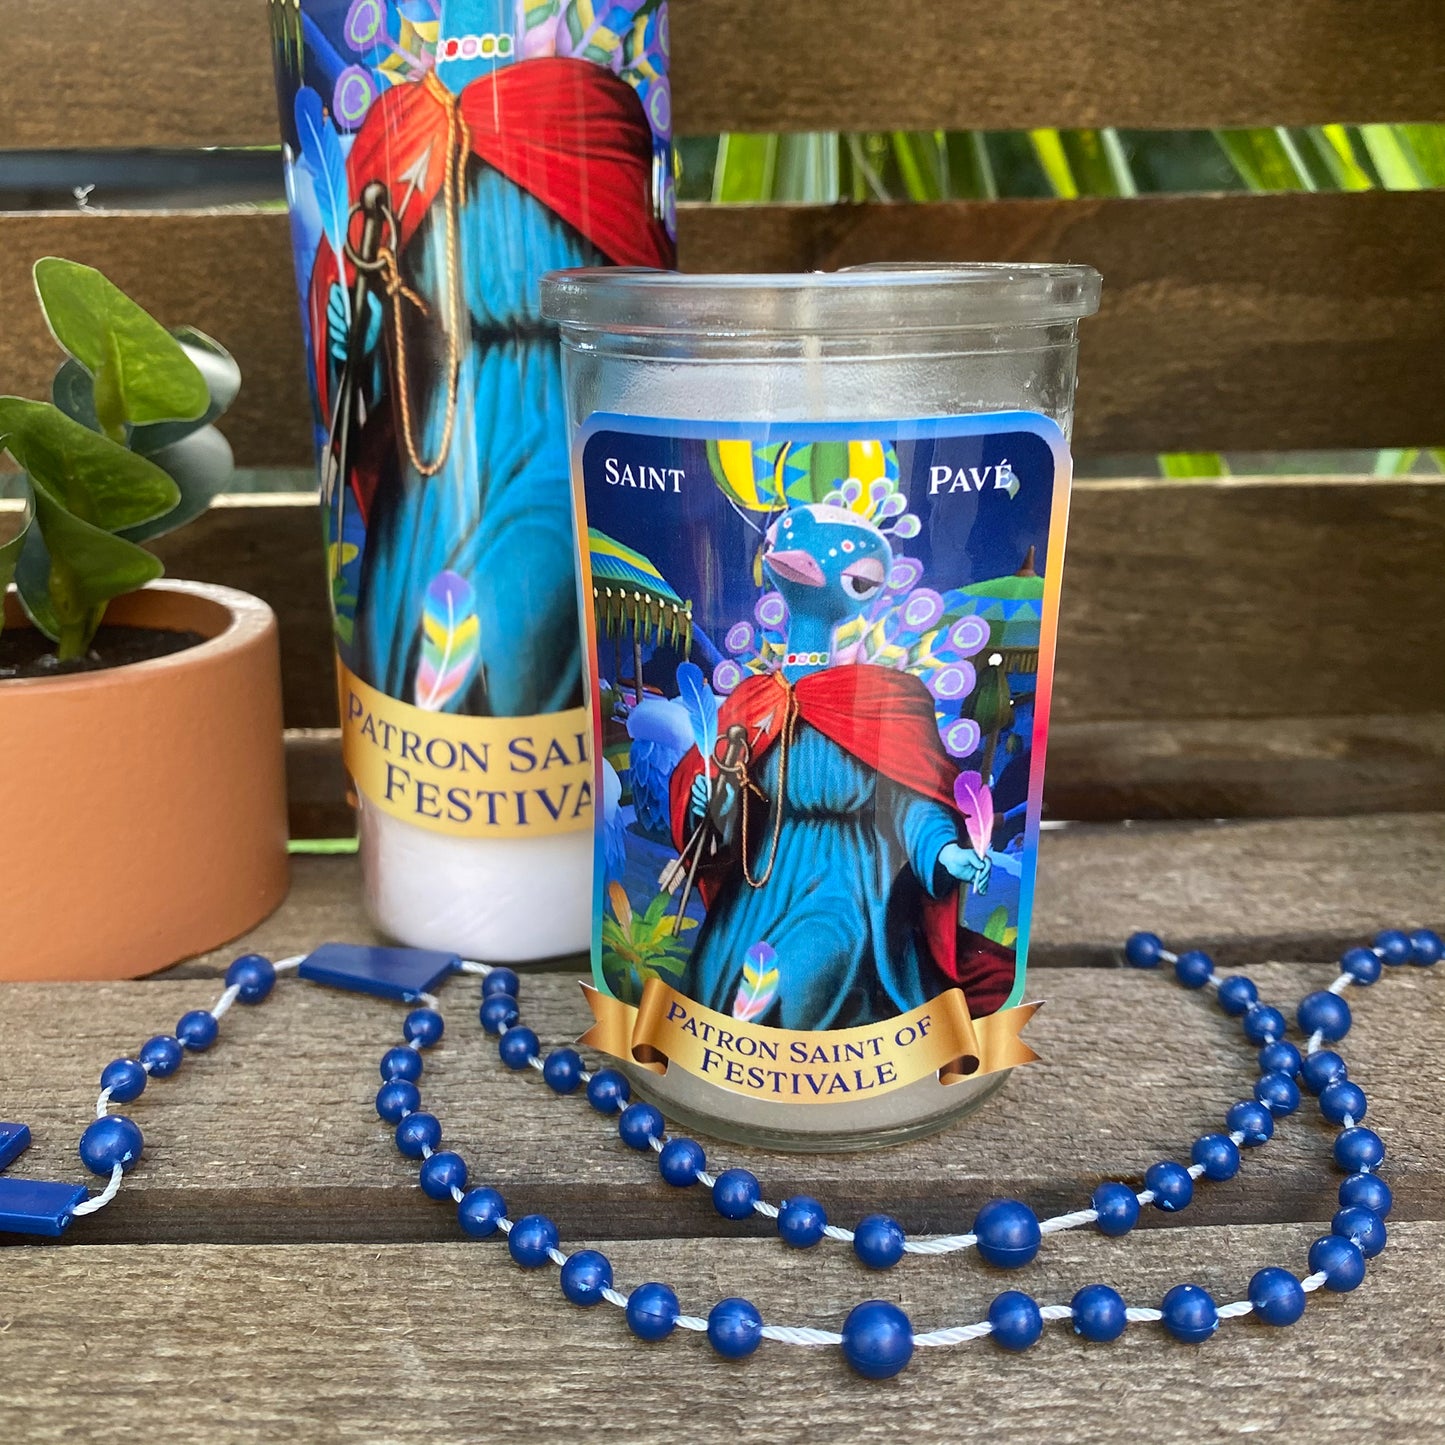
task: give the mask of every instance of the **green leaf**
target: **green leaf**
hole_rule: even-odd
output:
[[[1339,190],[1352,192],[1373,189],[1373,181],[1358,159],[1348,127],[1338,124],[1318,126],[1308,133],[1317,153],[1323,161],[1335,185]]]
[[[1138,189],[1117,131],[1110,128],[1101,130],[1085,129],[1059,132],[1059,139],[1078,193],[1088,196],[1108,196],[1131,197],[1137,195]]]
[[[177,484],[156,464],[79,423],[49,404],[0,396],[0,432],[6,446],[37,487],[44,486],[56,502],[79,518],[109,532],[141,525],[169,512],[181,500]]]
[[[772,199],[800,203],[833,203],[840,199],[840,154],[839,137],[836,132],[783,134],[777,141],[776,164]]]
[[[179,491],[179,501],[175,507],[149,522],[121,530],[119,534],[132,542],[143,542],[172,531],[201,515],[234,473],[234,460],[231,447],[221,432],[212,426],[206,426],[152,453],[150,459],[170,477]]]
[[[1059,131],[1052,128],[1030,130],[1029,137],[1038,160],[1053,194],[1060,199],[1078,198],[1079,192]]]
[[[4,596],[15,575],[17,565],[34,517],[34,505],[32,497],[27,491],[23,512],[18,530],[0,545],[0,633],[4,627]]]
[[[103,431],[115,440],[122,426],[201,417],[210,402],[206,382],[177,339],[96,269],[50,256],[35,262],[34,283],[49,325],[59,344],[94,376],[96,410]]]
[[[948,192],[951,197],[958,198],[995,199],[999,192],[985,133],[977,131],[949,133],[945,140]]]
[[[1417,165],[1411,149],[1407,147],[1399,133],[1400,128],[1385,124],[1369,124],[1360,126],[1360,135],[1385,188],[1393,190],[1421,190],[1426,183]]]
[[[720,139],[713,180],[713,201],[720,203],[761,202],[772,198],[777,156],[777,137],[772,135],[725,134]]]
[[[1251,190],[1265,192],[1314,191],[1316,186],[1294,140],[1285,127],[1215,131],[1216,137],[1240,176]]]
[[[1373,473],[1378,476],[1407,476],[1414,468],[1420,457],[1420,449],[1415,448],[1381,450],[1377,455]]]
[[[203,375],[210,399],[204,412],[191,420],[163,422],[131,427],[127,445],[143,455],[151,456],[214,422],[230,407],[239,391],[241,377],[238,365],[226,350],[204,334],[189,328],[178,329],[173,335]],[[97,416],[93,380],[85,368],[72,358],[59,367],[52,384],[52,402],[68,416],[93,430],[102,430]]]
[[[944,194],[945,155],[939,134],[922,132],[894,132],[891,137],[893,150],[904,185],[906,199],[915,202],[930,202],[942,199]]]
[[[75,516],[39,477],[32,475],[38,527],[49,558],[47,597],[42,601],[35,586],[27,584],[21,598],[36,624],[59,644],[59,657],[66,660],[85,654],[107,604],[114,597],[130,592],[163,574],[161,561],[134,544]]]
[[[1391,127],[1412,158],[1416,172],[1430,187],[1445,187],[1445,124],[1401,124]]]
[[[1172,479],[1218,478],[1230,475],[1229,468],[1224,458],[1217,453],[1193,452],[1163,453],[1158,458],[1161,477]]]

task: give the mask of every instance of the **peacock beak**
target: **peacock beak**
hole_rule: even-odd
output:
[[[764,565],[780,579],[805,586],[820,587],[825,586],[825,579],[816,559],[807,551],[796,549],[784,551],[772,551],[764,555]]]

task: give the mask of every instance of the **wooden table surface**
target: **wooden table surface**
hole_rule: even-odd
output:
[[[1445,1427],[1441,1228],[1445,1203],[1445,970],[1402,968],[1355,999],[1356,1025],[1344,1048],[1389,1151],[1390,1246],[1352,1296],[1314,1295],[1302,1322],[1286,1332],[1238,1321],[1198,1348],[1137,1325],[1115,1346],[1086,1345],[1058,1324],[1022,1358],[983,1343],[919,1352],[903,1376],[878,1385],[853,1377],[836,1350],[765,1345],[748,1363],[724,1363],[694,1334],[642,1346],[611,1307],[585,1313],[562,1300],[554,1271],[517,1271],[501,1243],[462,1240],[450,1209],[427,1200],[372,1109],[379,1055],[399,1038],[400,1006],[285,980],[264,1007],[231,1011],[217,1046],[128,1108],[146,1133],[146,1156],[111,1207],[74,1225],[62,1243],[8,1243],[0,1254],[0,1444],[60,1441],[741,1441],[1200,1441],[1255,1435],[1319,1445],[1440,1440]],[[1266,999],[1286,1006],[1332,978],[1339,949],[1385,925],[1445,922],[1445,817],[1403,815],[1311,821],[1069,828],[1045,834],[1032,997],[1045,1001],[1029,1035],[1043,1056],[964,1123],[935,1138],[881,1153],[806,1158],[714,1145],[709,1164],[752,1167],[773,1199],[807,1189],[842,1223],[885,1208],[916,1234],[964,1229],[985,1198],[1015,1193],[1049,1213],[1081,1205],[1100,1177],[1138,1178],[1153,1159],[1181,1156],[1253,1082],[1253,1051],[1206,997],[1113,964],[1119,939],[1140,925],[1250,968]],[[1232,1300],[1267,1262],[1303,1272],[1308,1242],[1328,1229],[1337,1180],[1312,1098],[1228,1185],[1201,1185],[1193,1207],[1113,1241],[1086,1230],[1049,1238],[1034,1266],[1014,1274],[987,1269],[972,1255],[907,1259],[886,1277],[865,1272],[843,1245],[798,1252],[717,1218],[702,1190],[673,1191],[580,1100],[556,1100],[533,1072],[505,1072],[474,1026],[475,980],[447,985],[449,1034],[426,1061],[426,1100],[478,1179],[500,1187],[515,1215],[542,1208],[560,1222],[565,1247],[599,1243],[623,1285],[664,1278],[696,1314],[725,1294],[747,1294],[774,1320],[835,1327],[854,1301],[876,1295],[899,1300],[920,1329],[977,1319],[1003,1287],[1064,1303],[1080,1284],[1103,1279],[1142,1305],[1188,1279]],[[213,998],[235,945],[139,983],[0,987],[0,1117],[29,1122],[37,1142],[11,1169],[33,1177],[80,1179],[74,1144],[92,1110],[100,1067]],[[246,942],[278,957],[330,938],[365,939],[353,858],[296,858],[292,900]],[[524,979],[524,1012],[547,1045],[576,1036],[584,1022],[575,960]]]

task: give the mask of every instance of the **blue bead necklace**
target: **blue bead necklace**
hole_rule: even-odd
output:
[[[1175,955],[1154,934],[1136,933],[1124,945],[1125,962],[1147,970],[1166,963],[1186,989],[1213,988],[1219,1005],[1260,1048],[1254,1094],[1228,1109],[1225,1133],[1205,1134],[1193,1143],[1190,1165],[1161,1160],[1146,1171],[1142,1191],[1113,1180],[1099,1185],[1087,1208],[1042,1221],[1021,1201],[1000,1198],[982,1206],[967,1234],[913,1240],[887,1215],[869,1215],[853,1231],[831,1225],[819,1201],[800,1195],[773,1206],[750,1171],[733,1168],[713,1176],[697,1141],[667,1135],[661,1113],[649,1103],[631,1102],[628,1081],[612,1068],[589,1073],[576,1050],[565,1046],[542,1056],[537,1035],[520,1023],[520,981],[515,971],[418,951],[352,949],[336,944],[274,965],[255,954],[235,960],[216,1006],[184,1015],[172,1036],[152,1038],[134,1059],[116,1059],[103,1070],[96,1117],[79,1142],[82,1162],[109,1182],[94,1198],[82,1188],[0,1178],[0,1230],[58,1235],[75,1218],[105,1206],[142,1153],[143,1139],[134,1121],[108,1111],[139,1096],[150,1077],[173,1074],[188,1051],[205,1050],[216,1040],[218,1021],[235,1002],[260,1003],[285,969],[320,982],[419,1003],[403,1021],[404,1044],[383,1055],[376,1107],[404,1156],[420,1161],[420,1186],[428,1198],[454,1202],[462,1231],[475,1239],[504,1234],[512,1259],[524,1269],[558,1265],[563,1294],[576,1305],[614,1304],[636,1336],[653,1342],[682,1329],[705,1333],[716,1352],[731,1359],[751,1355],[765,1339],[786,1344],[840,1346],[850,1365],[867,1378],[888,1378],[905,1368],[915,1348],[954,1345],[989,1336],[1004,1349],[1024,1351],[1039,1339],[1046,1321],[1067,1320],[1084,1339],[1111,1342],[1132,1323],[1161,1323],[1177,1340],[1203,1342],[1225,1321],[1253,1315],[1278,1327],[1300,1319],[1310,1292],[1354,1290],[1363,1280],[1366,1262],[1385,1248],[1391,1190],[1374,1172],[1385,1157],[1383,1142],[1361,1123],[1368,1103],[1337,1052],[1323,1046],[1343,1040],[1352,1022],[1344,991],[1373,984],[1387,965],[1434,965],[1445,950],[1434,932],[1386,930],[1368,948],[1350,948],[1332,985],[1301,1000],[1295,1015],[1305,1050],[1287,1040],[1284,1013],[1260,1001],[1255,985],[1242,973],[1219,979],[1207,954],[1195,950]],[[500,1060],[513,1070],[536,1069],[558,1095],[584,1094],[599,1114],[616,1116],[619,1136],[632,1149],[655,1152],[660,1177],[672,1187],[705,1186],[720,1216],[737,1221],[758,1214],[775,1220],[783,1243],[801,1249],[829,1240],[848,1243],[864,1266],[885,1271],[906,1254],[943,1254],[974,1247],[990,1265],[1016,1269],[1035,1258],[1044,1235],[1092,1224],[1107,1236],[1128,1233],[1147,1205],[1172,1214],[1189,1206],[1197,1180],[1226,1181],[1239,1171],[1242,1149],[1261,1147],[1273,1136],[1275,1120],[1299,1109],[1301,1083],[1317,1097],[1322,1116],[1338,1128],[1332,1157],[1345,1174],[1331,1231],[1310,1246],[1306,1278],[1274,1266],[1256,1272],[1243,1299],[1218,1306],[1205,1289],[1185,1282],[1170,1289],[1157,1307],[1131,1307],[1106,1284],[1086,1285],[1066,1304],[1041,1304],[1019,1290],[999,1293],[981,1321],[915,1334],[904,1311],[886,1300],[865,1300],[836,1331],[765,1323],[754,1304],[739,1298],[723,1299],[704,1318],[685,1314],[669,1285],[650,1281],[624,1293],[614,1288],[611,1264],[598,1250],[563,1253],[556,1223],[540,1213],[512,1221],[497,1190],[469,1185],[469,1169],[459,1153],[441,1150],[441,1124],[419,1107],[423,1052],[441,1040],[444,1026],[438,1000],[426,990],[456,970],[482,977],[481,1025],[497,1038]],[[24,1125],[0,1125],[0,1168],[24,1149],[30,1137]],[[401,975],[384,965],[402,958]]]

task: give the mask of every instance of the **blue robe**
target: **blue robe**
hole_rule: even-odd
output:
[[[756,1022],[796,1030],[845,1028],[891,1017],[924,1004],[947,984],[923,948],[916,929],[919,888],[941,898],[958,886],[937,861],[946,844],[959,842],[956,812],[882,776],[811,726],[799,722],[788,752],[787,788],[775,859],[767,884],[754,890],[736,869],[713,898],[682,981],[681,991],[712,1010],[731,1016],[747,949],[761,941],[773,947],[780,976],[777,999]],[[751,874],[756,879],[768,864],[772,810],[754,795],[748,822]],[[767,798],[775,798],[781,751],[776,744],[768,750],[756,779]]]
[[[403,456],[398,489],[380,496],[367,538],[358,621],[362,673],[388,694],[410,702],[427,584],[441,570],[457,571],[474,585],[479,610],[481,667],[474,683],[451,701],[447,710],[508,716],[527,715],[581,705],[582,686],[564,392],[556,335],[540,314],[540,276],[552,268],[605,264],[603,255],[544,204],[474,157],[469,163],[460,228],[460,270],[464,291],[465,352],[460,371],[457,414],[446,462],[437,475],[423,479]],[[421,456],[429,460],[439,451],[445,417],[445,359],[423,345],[427,324],[410,315],[408,357]],[[443,201],[439,195],[402,260],[406,277],[440,319],[448,316]],[[393,378],[393,407],[398,404],[399,378]]]

